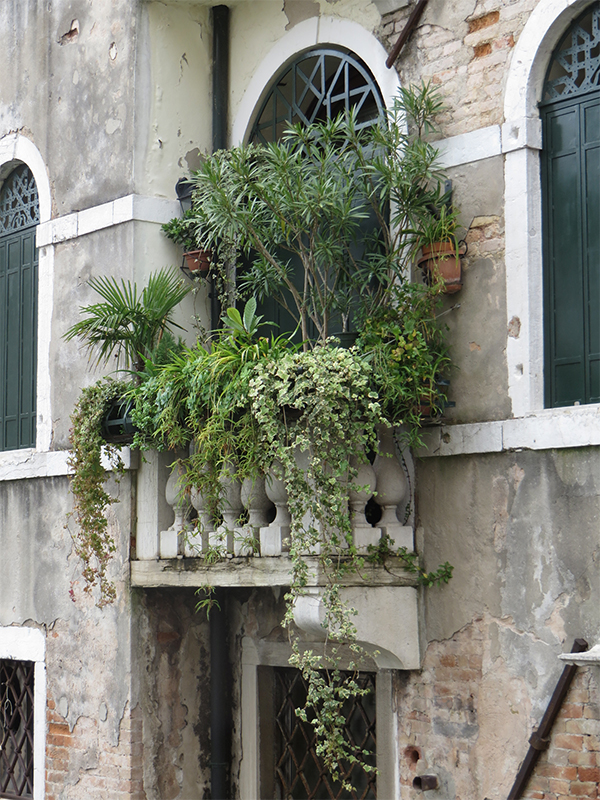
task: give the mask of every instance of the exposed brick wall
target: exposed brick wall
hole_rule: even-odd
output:
[[[49,698],[47,706],[46,781],[46,800],[65,800],[72,798],[91,800],[123,800],[128,797],[137,800],[145,800],[146,795],[143,789],[143,757],[142,716],[138,706],[130,711],[128,706],[120,723],[119,746],[113,746],[103,737],[97,720],[80,717],[72,730],[58,711],[53,700]]]
[[[457,633],[451,640],[430,642],[425,654],[421,672],[400,674],[397,679],[395,702],[397,710],[402,797],[411,800],[423,797],[422,791],[412,788],[414,776],[431,773],[439,776],[442,793],[457,800],[505,800],[528,749],[528,740],[541,715],[539,709],[533,714],[531,696],[536,690],[522,677],[528,666],[522,663],[516,675],[501,658],[495,641],[503,633],[511,637],[514,631],[509,620],[500,620],[484,615]],[[571,797],[598,800],[600,796],[600,682],[595,668],[579,668],[552,731],[550,748],[541,755],[523,798],[530,800],[566,800]],[[553,685],[545,685],[545,691],[552,692]],[[536,689],[542,689],[541,676]]]
[[[396,62],[396,66],[403,84],[430,80],[441,86],[448,109],[441,119],[443,136],[450,136],[503,122],[503,103],[507,71],[515,44],[537,0],[524,0],[504,5],[486,0],[480,0],[475,4],[445,4],[440,15],[440,5],[431,2]],[[380,34],[382,41],[389,51],[397,40],[414,6],[412,4],[383,18]]]
[[[600,699],[597,683],[593,681],[591,668],[579,668],[552,729],[549,749],[543,752],[538,761],[523,797],[533,800],[563,800],[573,798],[595,799],[599,797],[600,769]]]

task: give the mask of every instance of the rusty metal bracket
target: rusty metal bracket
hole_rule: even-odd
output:
[[[555,719],[563,702],[577,669],[577,665],[569,664],[563,670],[539,726],[532,734],[530,738],[530,747],[521,766],[507,800],[519,800],[533,771],[540,752],[548,747],[550,739],[550,733]],[[588,650],[588,644],[584,639],[578,638],[574,641],[571,653],[579,653]]]
[[[404,45],[410,36],[414,27],[416,26],[427,4],[428,0],[419,0],[412,12],[404,28],[394,46],[386,61],[386,66],[389,70],[393,66],[401,51]]]

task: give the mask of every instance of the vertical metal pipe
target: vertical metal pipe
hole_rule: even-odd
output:
[[[223,4],[212,8],[213,42],[213,57],[212,104],[212,143],[213,151],[226,148],[228,144],[227,128],[228,124],[229,72],[230,37],[230,17],[229,8]],[[218,295],[216,278],[213,282],[210,298],[211,302],[211,326],[214,331],[220,326],[221,308]]]
[[[231,727],[231,705],[230,670],[227,641],[227,591],[221,587],[215,589],[214,596],[216,603],[210,612],[211,713],[211,800],[229,800],[230,796]]]
[[[213,80],[212,85],[213,89],[212,106],[212,137],[213,151],[226,148],[227,144],[228,103],[229,81],[229,8],[223,4],[212,8],[213,40]]]
[[[211,722],[211,800],[230,800],[230,777],[232,714],[231,709],[231,672],[228,655],[227,636],[227,594],[225,589],[218,587],[215,591],[216,604],[210,612]],[[223,5],[212,7],[213,41],[213,62],[212,137],[213,151],[227,147],[228,104],[229,86],[229,8]],[[218,298],[214,286],[210,303],[213,329],[218,326],[220,311]]]

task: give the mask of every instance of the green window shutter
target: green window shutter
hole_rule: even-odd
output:
[[[571,25],[557,46],[549,65],[543,91],[542,119],[543,131],[542,170],[544,261],[545,403],[550,408],[582,403],[600,402],[600,246],[600,3],[596,2],[585,10]]]
[[[600,173],[600,147],[599,134],[600,96],[597,92],[594,97],[580,98],[555,104],[543,111],[544,145],[542,163],[542,174],[544,202],[544,257],[546,406],[553,407],[600,401],[600,272],[599,249],[600,221],[599,199]]]
[[[0,450],[11,450],[35,446],[36,436],[37,311],[37,281],[38,257],[35,242],[35,223],[38,219],[37,194],[33,177],[24,165],[13,172],[6,180],[0,195],[0,227],[3,232],[0,238]]]

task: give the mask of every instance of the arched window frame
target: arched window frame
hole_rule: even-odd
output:
[[[231,143],[235,145],[246,141],[258,109],[270,89],[273,78],[302,53],[314,48],[328,46],[352,52],[367,66],[379,88],[386,108],[391,108],[400,88],[400,82],[396,70],[386,68],[387,53],[380,42],[360,25],[353,22],[326,17],[321,17],[303,21],[298,24],[275,44],[254,72],[235,114],[231,138]]]
[[[38,286],[37,327],[36,440],[35,448],[28,448],[18,451],[3,451],[0,455],[0,467],[5,459],[15,460],[14,452],[19,452],[24,459],[30,451],[48,452],[51,446],[52,434],[51,407],[50,351],[53,293],[53,279],[54,247],[38,248]],[[26,137],[20,134],[10,134],[0,138],[0,185],[19,164],[26,164],[33,175],[37,186],[39,207],[39,225],[51,220],[51,194],[49,177],[44,161],[37,147]]]
[[[542,201],[540,167],[541,123],[539,109],[545,77],[552,54],[572,22],[590,5],[589,0],[566,2],[559,0],[541,0],[530,15],[514,49],[506,83],[502,137],[505,160],[506,288],[507,316],[509,329],[519,333],[508,336],[506,353],[509,391],[514,416],[519,417],[541,412],[544,408],[543,262],[542,257]],[[547,413],[556,413],[558,409],[547,409]]]

